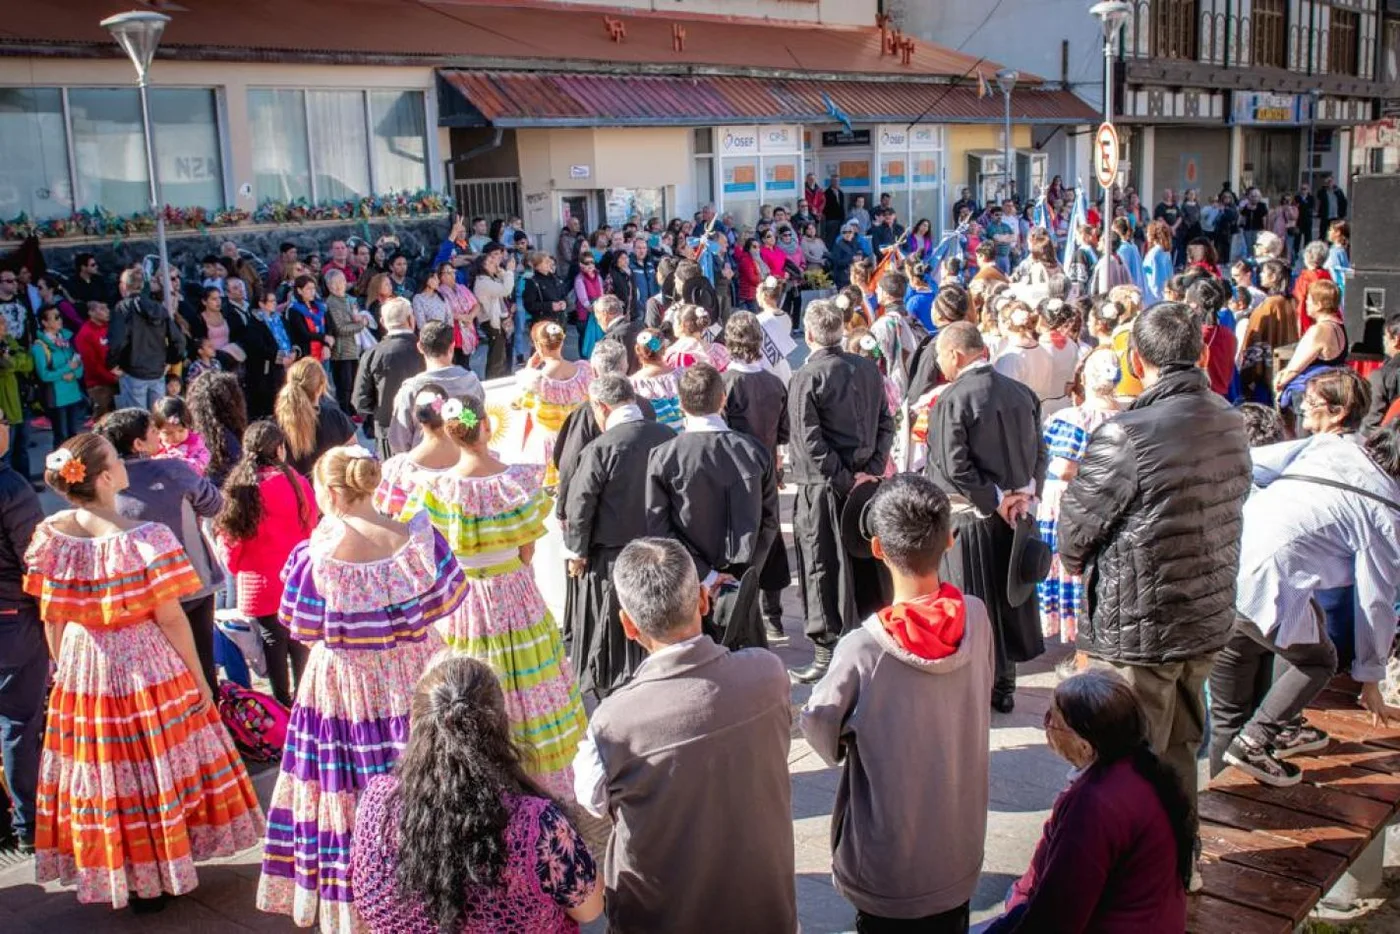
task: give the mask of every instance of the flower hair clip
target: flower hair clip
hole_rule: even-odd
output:
[[[636,345],[649,351],[654,353],[660,351],[663,345],[662,337],[655,332],[650,332],[644,331],[637,336]]]
[[[1022,307],[1018,307],[1010,313],[1010,323],[1016,327],[1024,327],[1028,324],[1029,318],[1029,311]]]
[[[549,337],[554,338],[562,337],[564,333],[562,327],[555,323],[550,322],[543,330],[544,334]]]
[[[867,333],[860,338],[859,345],[861,349],[877,358],[882,357],[878,341],[873,335]]]
[[[471,431],[478,427],[480,422],[477,413],[471,408],[464,407],[458,418],[459,422]]]
[[[442,418],[450,420],[456,420],[469,429],[474,429],[478,427],[480,420],[476,412],[470,408],[466,407],[460,400],[450,399],[444,403],[441,412]]]
[[[763,286],[770,289],[775,288],[779,285],[779,280],[774,276],[770,275],[765,278]]]
[[[439,411],[443,418],[450,420],[460,418],[464,408],[461,402],[455,399],[451,399],[445,401]]]
[[[441,413],[446,400],[437,393],[431,390],[426,390],[418,393],[414,398],[414,407],[420,407],[427,406],[435,413]]]
[[[70,484],[82,483],[86,476],[86,469],[82,461],[76,458],[70,449],[60,448],[47,455],[45,459],[45,468],[57,474]]]
[[[374,459],[373,455],[369,451],[359,444],[350,444],[345,446],[345,450],[348,456],[353,459]]]

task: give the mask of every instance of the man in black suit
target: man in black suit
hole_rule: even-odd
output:
[[[824,193],[823,220],[823,237],[829,247],[833,246],[846,219],[846,207],[843,191],[840,186],[841,179],[839,173],[833,172],[829,179],[829,184]]]
[[[614,295],[604,295],[594,302],[593,314],[604,331],[604,339],[616,341],[624,346],[627,354],[629,375],[636,372],[640,367],[636,347],[636,338],[644,328],[644,321],[639,318],[635,320],[630,317],[621,299]]]
[[[990,364],[982,337],[976,326],[963,320],[940,329],[936,344],[939,367],[949,384],[930,411],[926,474],[953,499],[953,520],[957,538],[943,561],[943,579],[985,601],[993,626],[996,676],[991,703],[994,709],[1007,714],[1014,708],[1015,663],[1032,659],[1044,651],[1035,597],[1015,607],[1008,602],[1006,588],[1016,521],[1023,515],[1035,516],[1035,506],[1043,488],[1048,459],[1040,428],[1040,403],[1034,392],[1021,383],[997,373]]]

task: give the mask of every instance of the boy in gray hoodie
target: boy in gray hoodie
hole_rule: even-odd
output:
[[[922,475],[901,474],[884,482],[867,507],[863,524],[873,555],[885,565],[893,580],[894,602],[840,640],[828,672],[816,686],[800,718],[801,729],[814,750],[828,763],[844,765],[832,815],[833,873],[835,888],[857,908],[859,934],[908,929],[911,921],[923,932],[965,932],[983,859],[989,794],[989,711],[985,702],[993,681],[992,634],[984,603],[939,580],[939,561],[952,542],[948,496]]]

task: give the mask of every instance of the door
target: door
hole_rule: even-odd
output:
[[[1262,195],[1272,203],[1277,203],[1279,194],[1296,191],[1299,176],[1300,139],[1298,130],[1247,130],[1244,134],[1245,151],[1244,182],[1259,187]]]
[[[559,192],[560,204],[560,217],[561,225],[566,224],[570,218],[575,217],[579,219],[582,232],[589,234],[600,226],[601,214],[599,208],[600,192],[593,191],[581,192],[577,191],[571,192]]]

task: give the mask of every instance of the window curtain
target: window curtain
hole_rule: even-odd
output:
[[[371,191],[368,155],[369,147],[363,91],[307,91],[307,105],[314,166],[316,174],[316,197],[320,200],[350,200],[368,195]]]
[[[428,186],[428,173],[426,147],[426,121],[424,95],[416,91],[371,91],[370,96],[375,187],[381,193],[396,191],[415,191]]]
[[[254,194],[257,202],[312,199],[311,180],[304,92],[293,90],[250,90],[249,95],[249,116],[253,150]]]
[[[68,154],[64,128],[61,91],[56,88],[0,88],[0,219],[10,220],[22,214],[32,219],[45,219],[68,215],[73,209]]]

